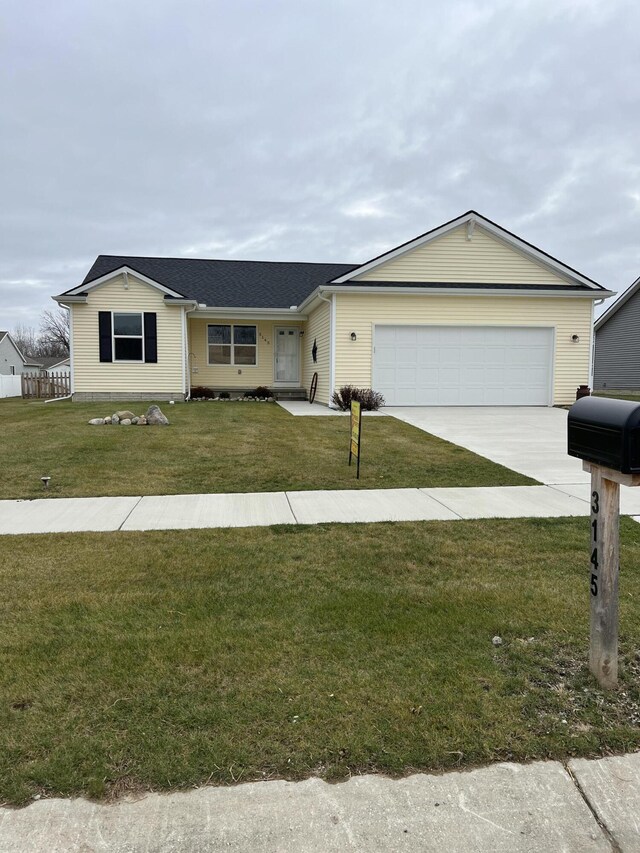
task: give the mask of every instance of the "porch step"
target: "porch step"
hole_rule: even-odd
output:
[[[307,401],[307,391],[303,388],[288,388],[286,389],[273,389],[273,394],[276,400],[297,401]]]

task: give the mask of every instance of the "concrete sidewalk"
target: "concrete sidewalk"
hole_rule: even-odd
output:
[[[347,782],[330,785],[316,778],[297,783],[278,781],[251,783],[228,787],[204,787],[186,793],[154,794],[106,805],[81,800],[42,799],[21,810],[0,809],[0,849],[5,853],[78,853],[88,851],[115,853],[208,853],[225,850],[247,853],[329,853],[343,850],[388,853],[395,851],[522,853],[640,851],[640,753],[591,761],[573,759],[567,766],[551,761],[521,765],[505,763],[478,770],[437,775],[416,774],[396,781],[373,775],[352,778]]]
[[[585,484],[542,486],[304,491],[254,493],[49,499],[0,501],[0,535],[93,531],[190,529],[265,526],[277,524],[356,523],[368,522],[497,518],[582,516],[589,515],[589,486]],[[640,489],[622,489],[621,510],[623,514],[640,517]]]

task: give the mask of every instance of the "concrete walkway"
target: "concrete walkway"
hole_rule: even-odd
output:
[[[205,787],[186,793],[150,794],[142,798],[103,805],[81,800],[42,799],[21,810],[0,809],[0,849],[5,853],[79,853],[83,851],[119,853],[199,853],[227,850],[245,853],[328,853],[348,850],[368,853],[402,851],[525,853],[563,851],[567,853],[634,852],[640,851],[640,753],[592,761],[572,760],[566,767],[557,762],[539,762],[527,765],[504,763],[469,772],[452,772],[442,775],[417,774],[396,781],[376,776],[354,777],[347,782],[331,785],[314,778],[298,783],[275,781],[244,784],[231,787]]]
[[[343,523],[498,518],[584,516],[589,514],[589,486],[584,484],[557,486],[542,486],[304,491],[242,494],[221,494],[48,499],[0,501],[0,535],[77,532],[247,527],[289,524]],[[621,513],[640,517],[640,489],[626,489],[621,498]]]

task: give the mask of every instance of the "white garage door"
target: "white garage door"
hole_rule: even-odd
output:
[[[553,330],[549,328],[466,326],[378,326],[374,330],[373,388],[383,394],[388,405],[550,405],[553,350]]]

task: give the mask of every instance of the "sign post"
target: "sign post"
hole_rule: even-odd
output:
[[[640,486],[640,476],[622,473],[584,460],[583,469],[591,474],[591,482],[590,607],[590,670],[604,689],[617,686],[618,672],[618,604],[620,485]]]
[[[351,465],[352,457],[355,457],[357,461],[357,479],[359,479],[360,462],[361,430],[361,402],[351,401],[350,430],[350,438],[349,465]]]

